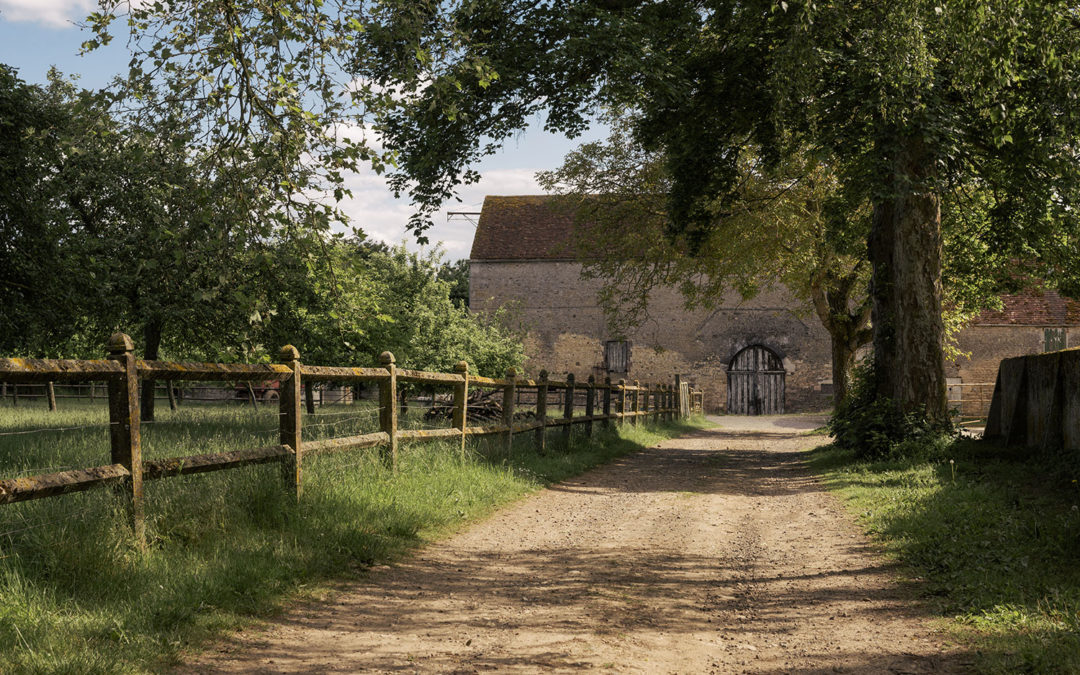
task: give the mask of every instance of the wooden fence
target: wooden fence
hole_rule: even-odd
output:
[[[1006,444],[1044,450],[1080,451],[1080,348],[1004,359],[1000,364],[983,438]]]
[[[570,373],[565,381],[549,380],[545,370],[536,380],[521,378],[511,368],[501,380],[471,375],[465,362],[458,363],[453,374],[397,368],[393,354],[385,352],[380,356],[381,367],[367,368],[302,365],[298,351],[292,345],[282,348],[279,364],[177,363],[136,359],[130,337],[119,333],[110,338],[106,360],[0,359],[0,380],[15,384],[88,382],[105,382],[108,396],[111,449],[111,464],[0,481],[0,505],[82,491],[112,485],[124,496],[137,546],[145,546],[143,481],[223,470],[254,464],[280,463],[287,488],[300,499],[303,483],[303,461],[306,456],[377,447],[387,466],[396,466],[399,442],[459,439],[462,454],[468,436],[495,436],[509,455],[514,435],[532,431],[539,452],[545,452],[548,428],[558,427],[568,442],[572,425],[582,425],[591,437],[595,424],[636,423],[645,418],[664,422],[702,410],[702,395],[675,376],[675,385],[598,382],[591,376],[581,384]],[[214,454],[192,455],[143,461],[141,450],[139,381],[185,381],[278,382],[279,444]],[[301,386],[329,382],[342,384],[375,383],[379,389],[379,431],[357,436],[302,442]],[[441,429],[399,429],[399,385],[405,383],[453,388],[453,427]],[[502,419],[496,425],[469,426],[468,415],[469,389],[476,387],[503,389]],[[535,390],[535,417],[528,421],[515,420],[516,393],[523,389]],[[549,392],[563,391],[561,411],[548,411]]]

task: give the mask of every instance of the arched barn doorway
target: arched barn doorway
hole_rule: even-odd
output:
[[[753,415],[780,414],[784,412],[785,387],[785,372],[781,358],[764,346],[752,345],[743,349],[732,358],[728,371],[728,395],[727,412],[731,414]]]

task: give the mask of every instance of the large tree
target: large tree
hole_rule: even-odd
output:
[[[1080,80],[1080,18],[1071,3],[1040,0],[979,0],[866,3],[856,0],[810,3],[763,0],[570,0],[538,3],[515,0],[308,3],[235,0],[222,3],[140,3],[131,9],[137,47],[135,78],[171,81],[173,94],[236,123],[221,128],[284,141],[282,157],[299,162],[304,148],[324,143],[335,122],[374,123],[399,164],[391,184],[410,193],[422,209],[412,224],[421,234],[433,209],[462,183],[478,178],[470,164],[544,112],[547,128],[572,134],[583,130],[597,104],[629,105],[642,113],[635,135],[646,147],[663,149],[671,177],[669,234],[693,249],[709,236],[715,204],[737,200],[738,161],[748,147],[757,148],[770,165],[806,151],[843,170],[838,179],[853,201],[868,200],[874,206],[868,246],[871,261],[877,392],[903,411],[918,410],[935,420],[945,419],[941,269],[941,199],[946,192],[973,189],[990,195],[990,223],[977,236],[1052,280],[1076,282],[1077,225],[1071,206],[1077,202],[1080,109],[1074,99]],[[363,157],[366,150],[350,146],[326,154],[331,171]],[[109,10],[94,22],[101,35],[108,29]],[[327,73],[337,74],[349,87],[340,90]]]

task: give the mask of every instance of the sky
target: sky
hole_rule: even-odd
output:
[[[0,0],[0,62],[16,68],[20,77],[27,82],[44,83],[50,66],[55,66],[68,75],[78,75],[80,84],[88,88],[103,87],[116,75],[126,70],[130,56],[120,37],[108,46],[84,56],[78,56],[79,45],[89,36],[76,24],[97,5],[91,0]],[[603,130],[597,127],[582,137],[574,140],[544,132],[538,119],[535,124],[506,142],[502,150],[480,162],[476,167],[482,177],[479,183],[461,188],[461,202],[449,202],[434,219],[435,227],[427,233],[432,242],[441,242],[448,261],[468,257],[476,218],[447,220],[446,211],[479,211],[485,195],[516,195],[541,193],[534,176],[536,171],[558,168],[565,154],[583,142],[601,137]],[[408,201],[395,199],[382,178],[370,171],[349,176],[348,184],[354,195],[340,205],[353,223],[370,237],[392,244],[404,242],[413,250],[420,249],[403,227],[413,211]]]

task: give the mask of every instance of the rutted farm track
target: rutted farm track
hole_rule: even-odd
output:
[[[254,632],[221,644],[182,670],[193,672],[424,672],[442,673],[567,671],[585,669],[650,673],[821,673],[842,672],[889,673],[964,672],[962,657],[944,646],[914,602],[912,590],[897,583],[887,564],[874,555],[850,518],[802,466],[799,452],[824,440],[781,431],[765,432],[707,430],[665,443],[536,494],[445,542],[431,546],[399,565],[374,570],[367,581],[339,589],[330,602],[302,607]]]

